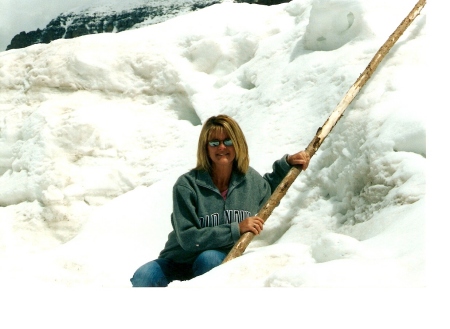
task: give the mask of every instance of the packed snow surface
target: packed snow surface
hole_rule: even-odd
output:
[[[145,6],[157,9],[155,12],[157,16],[148,18],[143,22],[132,26],[135,28],[164,21],[172,17],[184,14],[207,5],[219,2],[220,1],[200,0],[66,0],[62,1],[48,0],[2,0],[0,3],[0,51],[4,51],[10,43],[14,36],[22,32],[29,32],[38,29],[44,29],[50,21],[54,19],[61,14],[68,15],[85,15],[101,17],[105,15],[113,15],[125,11]],[[229,2],[229,0],[224,0],[220,2]]]
[[[283,5],[265,6],[225,2],[151,26],[115,34],[92,35],[0,53],[0,287],[131,287],[129,279],[138,266],[157,257],[171,229],[170,216],[172,210],[171,189],[177,177],[195,166],[197,139],[203,122],[212,115],[226,113],[239,121],[249,143],[251,166],[262,174],[271,170],[272,163],[285,154],[303,150],[388,37],[412,9],[416,1],[295,0]],[[426,7],[394,46],[319,149],[268,220],[262,233],[254,238],[244,255],[188,282],[173,281],[168,287],[425,287],[425,176],[426,152],[425,101],[416,77],[425,72]]]

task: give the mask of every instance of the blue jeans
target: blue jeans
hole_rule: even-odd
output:
[[[214,250],[208,250],[203,252],[197,257],[193,263],[177,263],[167,259],[158,258],[145,264],[138,268],[130,280],[134,288],[135,287],[166,287],[171,282],[175,280],[189,280],[195,277],[203,274],[209,271],[213,268],[221,264],[226,256],[226,254],[220,251]]]

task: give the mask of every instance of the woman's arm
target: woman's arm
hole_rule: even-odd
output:
[[[291,155],[285,155],[280,159],[274,162],[272,167],[273,171],[270,173],[266,173],[263,177],[270,185],[272,194],[276,188],[286,175],[293,165],[302,165],[304,171],[308,167],[310,158],[308,154],[304,151],[302,151]]]

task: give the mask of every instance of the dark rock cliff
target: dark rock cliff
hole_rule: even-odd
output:
[[[236,0],[233,2],[240,3],[248,3],[252,4],[269,5],[276,5],[278,4],[290,2],[292,0]]]
[[[34,44],[43,43],[50,43],[51,41],[63,38],[68,39],[88,34],[105,33],[113,33],[131,29],[146,25],[158,23],[186,12],[193,11],[222,2],[222,0],[200,0],[198,1],[181,1],[177,4],[163,5],[142,5],[131,9],[118,12],[114,11],[106,12],[84,11],[77,13],[72,13],[61,14],[50,22],[43,30],[39,29],[29,32],[24,31],[14,36],[6,50],[23,48]],[[269,0],[248,0],[244,1],[234,1],[242,3],[251,3],[263,5],[272,5],[290,1],[288,0],[275,1]]]

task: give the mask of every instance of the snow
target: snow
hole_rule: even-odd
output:
[[[158,15],[134,26],[137,27],[158,23],[172,17],[187,13],[192,10],[193,5],[198,5],[211,4],[211,1],[205,0],[67,0],[63,1],[47,0],[2,0],[0,3],[0,51],[4,51],[10,43],[14,36],[22,32],[29,32],[38,29],[44,29],[50,21],[62,13],[67,15],[72,14],[85,14],[95,16],[101,16],[105,14],[111,14],[139,7],[145,5],[159,8]]]
[[[252,166],[262,174],[270,170],[273,161],[286,154],[304,149],[387,38],[414,6],[415,1],[297,0],[271,7],[227,2],[177,17],[160,24],[116,34],[92,35],[0,53],[0,289],[63,289],[130,288],[129,279],[138,266],[157,257],[170,231],[171,188],[178,176],[195,166],[197,140],[201,125],[208,117],[222,112],[237,119],[247,138]],[[359,301],[354,289],[367,289],[381,296],[388,288],[410,297],[409,288],[420,289],[427,287],[425,232],[426,222],[426,101],[416,77],[425,74],[426,7],[387,56],[311,160],[310,167],[299,176],[266,223],[264,231],[251,242],[244,255],[188,282],[174,282],[165,290],[193,291],[176,288],[234,288],[281,287],[347,289],[340,294],[354,296],[348,307],[358,307]],[[319,290],[295,289],[292,296],[302,310],[301,296],[316,294],[328,300]],[[298,309],[288,304],[282,310],[295,315]],[[383,305],[394,306],[396,300],[384,297]],[[396,324],[406,325],[411,317]],[[416,303],[409,311],[418,311]]]

